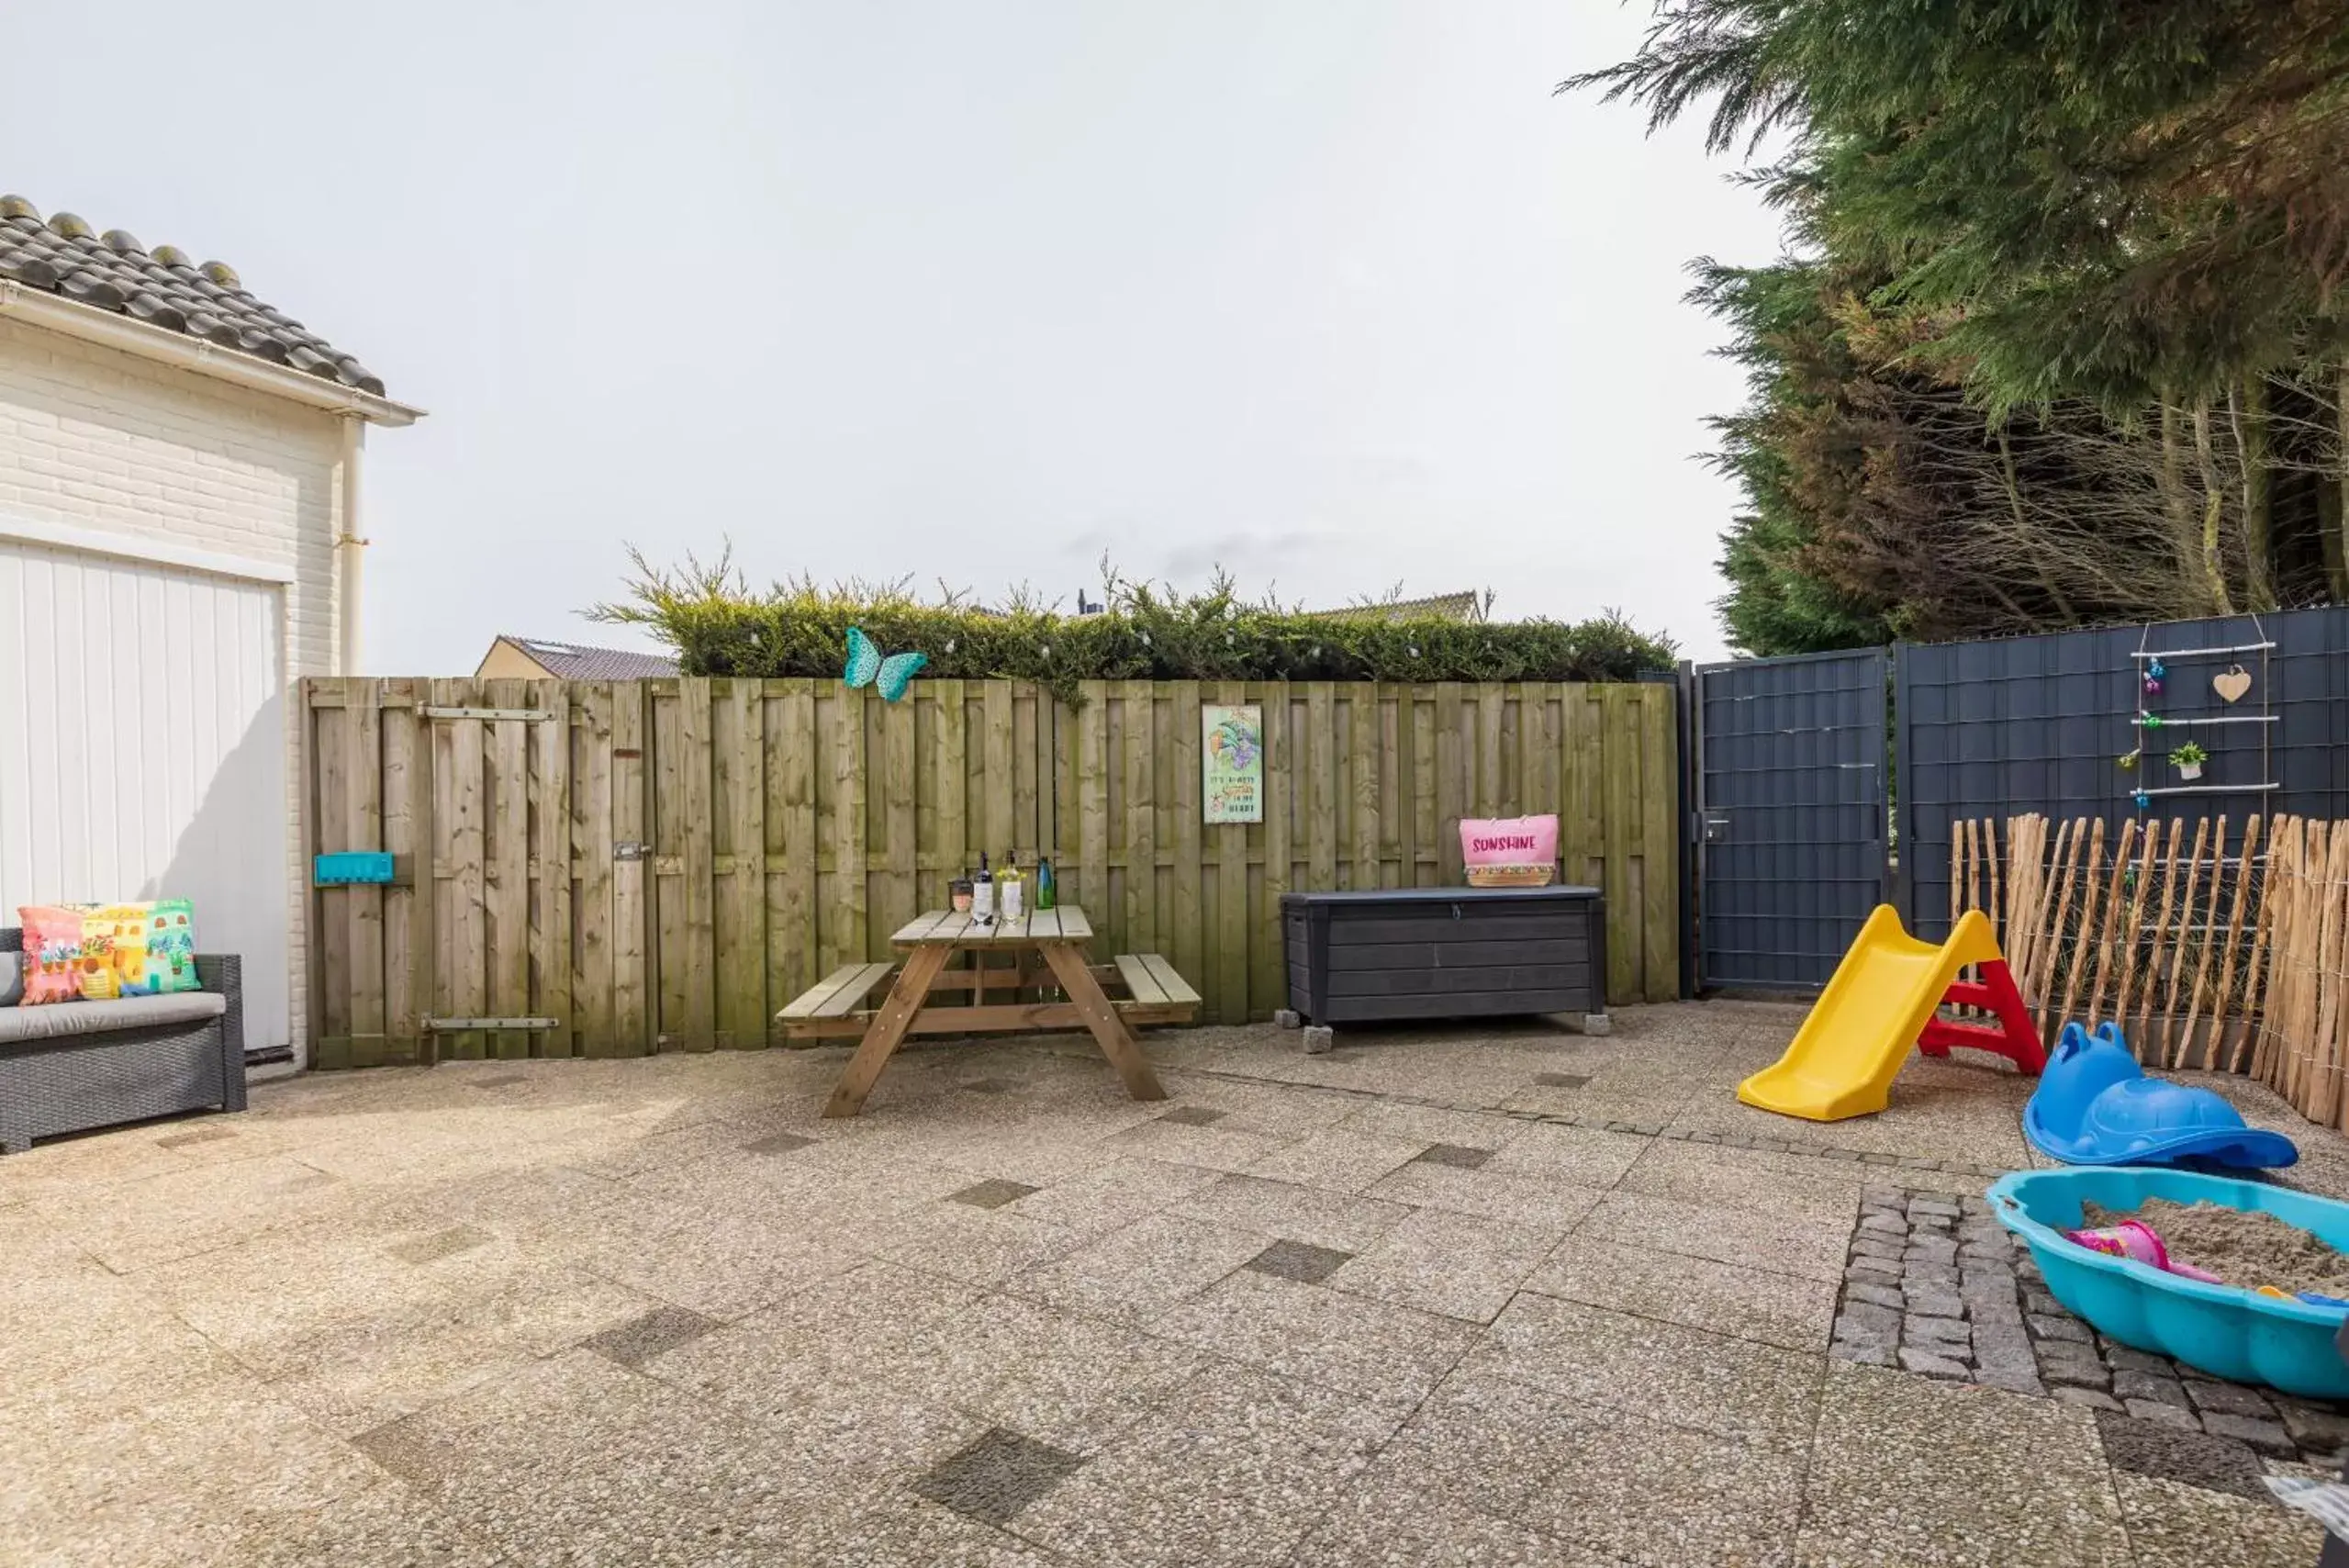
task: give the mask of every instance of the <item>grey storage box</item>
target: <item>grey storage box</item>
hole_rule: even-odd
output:
[[[1589,1033],[1606,1029],[1605,901],[1594,887],[1556,886],[1546,888],[1427,888],[1284,894],[1281,900],[1289,1006],[1315,1025],[1542,1014],[1582,1014]]]

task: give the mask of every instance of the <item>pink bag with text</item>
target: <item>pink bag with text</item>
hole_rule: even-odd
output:
[[[1508,819],[1462,819],[1460,827],[1462,853],[1468,882],[1472,886],[1546,886],[1555,878],[1560,822],[1554,813]]]

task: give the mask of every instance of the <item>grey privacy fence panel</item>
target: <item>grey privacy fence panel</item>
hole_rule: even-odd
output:
[[[1699,984],[1710,988],[1797,991],[1823,986],[1869,912],[1884,899],[1886,864],[1886,650],[1875,649],[1704,666],[1694,671],[1697,743],[1698,895],[1701,925]]]
[[[1897,750],[1896,774],[1905,918],[1915,934],[1938,937],[1948,930],[1952,821],[2038,812],[2056,821],[2104,820],[2109,838],[2130,818],[2227,819],[2230,854],[2250,815],[2349,816],[2349,608],[2330,608],[1944,644],[1899,644],[1895,651]],[[2209,753],[2195,792],[2169,793],[2182,785],[2165,754],[2190,738]],[[2236,663],[2253,678],[2253,688],[2232,705],[2213,691],[2212,678]],[[2160,695],[2143,692],[2142,652],[2169,654]],[[2175,722],[2149,731],[2133,722],[2143,710]],[[2142,814],[2131,800],[2139,786],[2157,792]],[[2142,744],[2137,768],[2124,771],[2116,759]]]

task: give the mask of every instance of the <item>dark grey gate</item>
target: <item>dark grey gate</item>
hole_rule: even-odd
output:
[[[1887,651],[1874,649],[1702,666],[1694,670],[1697,740],[1695,758],[1700,985],[1707,988],[1802,991],[1825,985],[1865,917],[1887,894]]]

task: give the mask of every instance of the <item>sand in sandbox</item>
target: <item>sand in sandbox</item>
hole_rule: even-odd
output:
[[[2187,1204],[2154,1197],[2134,1211],[2116,1211],[2090,1202],[2084,1203],[2084,1228],[2106,1228],[2127,1219],[2137,1219],[2158,1234],[2172,1261],[2188,1263],[2218,1276],[2228,1284],[2252,1288],[2270,1284],[2289,1294],[2308,1291],[2349,1299],[2349,1258],[2310,1233],[2265,1212],[2240,1210],[2204,1201]]]

